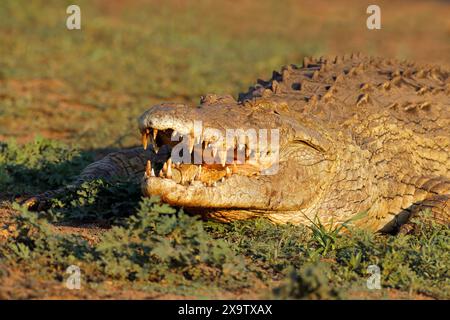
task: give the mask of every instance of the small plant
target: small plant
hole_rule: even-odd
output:
[[[242,271],[243,265],[224,241],[214,240],[204,231],[202,224],[197,217],[188,216],[182,210],[178,211],[165,204],[160,203],[158,198],[146,198],[141,201],[140,207],[136,215],[129,218],[124,227],[115,227],[106,234],[95,250],[100,254],[101,265],[107,273],[121,278],[146,280],[151,279],[164,279],[168,273],[177,273],[189,279],[204,280],[222,276],[237,276],[237,271]]]
[[[90,156],[67,146],[59,142],[38,137],[32,142],[21,146],[12,140],[6,142],[0,142],[0,189],[18,193],[44,191],[59,187],[72,181],[75,176],[92,160]]]
[[[139,185],[131,181],[106,181],[99,179],[87,181],[78,186],[67,189],[65,193],[52,200],[51,208],[46,212],[46,216],[50,218],[54,221],[82,221],[86,222],[93,221],[98,221],[119,222],[125,218],[136,212],[141,198],[141,194]]]
[[[441,298],[447,298],[450,291],[450,283],[448,275],[448,267],[450,263],[449,246],[450,229],[446,226],[436,224],[432,225],[422,226],[422,222],[418,221],[420,234],[416,235],[403,235],[389,236],[375,235],[360,231],[354,232],[350,235],[344,235],[339,239],[335,253],[336,263],[333,267],[336,279],[343,285],[357,281],[362,281],[368,277],[367,267],[373,264],[379,266],[382,271],[381,276],[381,284],[384,288],[388,287],[410,292],[414,291]]]
[[[18,212],[11,223],[15,226],[14,231],[0,248],[0,257],[12,262],[17,261],[32,268],[47,269],[49,273],[59,279],[67,266],[74,263],[81,264],[91,271],[90,277],[102,279],[109,276],[119,280],[164,283],[184,283],[188,281],[206,284],[219,283],[228,288],[243,287],[245,276],[245,266],[243,260],[234,254],[226,242],[214,240],[205,232],[201,221],[169,206],[160,202],[157,198],[146,198],[141,201],[137,214],[126,219],[123,226],[116,226],[105,233],[100,241],[94,245],[90,245],[80,237],[56,233],[47,221],[17,204],[13,206]]]
[[[209,221],[205,223],[205,228],[215,239],[224,239],[233,246],[234,251],[252,259],[248,267],[254,270],[261,277],[267,277],[267,271],[261,273],[259,268],[273,272],[276,278],[288,265],[300,266],[308,258],[307,249],[307,243],[310,236],[308,230],[302,226],[286,225],[280,225],[274,224],[266,219],[261,218],[245,221],[236,221],[226,224]]]
[[[321,222],[319,218],[315,216],[314,220],[304,215],[309,220],[311,224],[309,228],[312,232],[312,240],[317,246],[316,252],[323,256],[327,255],[328,252],[336,249],[336,244],[342,230],[345,228],[349,231],[349,224],[354,221],[360,219],[366,215],[366,213],[362,212],[349,219],[343,223],[338,225],[334,225],[333,220],[330,222],[330,226],[328,227]]]
[[[17,210],[19,214],[15,216],[12,222],[15,226],[14,231],[8,239],[6,246],[0,247],[2,256],[10,260],[18,259],[19,261],[34,263],[38,261],[44,262],[48,266],[57,266],[62,269],[69,265],[74,261],[83,259],[84,255],[91,252],[86,241],[79,237],[71,235],[62,235],[54,232],[50,224],[44,219],[40,218],[34,213],[30,212],[24,207],[14,204],[13,208]]]
[[[327,275],[327,267],[322,263],[317,263],[313,264],[305,264],[299,272],[292,267],[288,269],[288,275],[281,286],[274,289],[273,294],[275,298],[282,299],[337,299],[342,298],[342,294],[337,290],[331,287]]]

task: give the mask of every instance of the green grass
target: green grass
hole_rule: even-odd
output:
[[[48,211],[37,214],[15,205],[17,212],[3,228],[15,227],[6,241],[0,243],[0,269],[18,266],[44,279],[65,280],[65,269],[72,264],[80,265],[88,275],[87,284],[90,288],[98,288],[106,281],[115,281],[125,288],[138,288],[145,291],[169,292],[180,295],[195,295],[196,289],[207,293],[209,288],[225,291],[240,290],[251,287],[257,280],[267,287],[260,297],[331,299],[348,297],[354,290],[369,293],[365,286],[368,276],[368,266],[374,264],[380,267],[382,289],[396,289],[409,295],[420,293],[436,298],[449,299],[450,285],[448,274],[450,229],[440,225],[424,225],[419,236],[382,236],[355,230],[344,233],[340,232],[341,228],[327,229],[317,222],[310,227],[287,225],[275,225],[264,219],[241,221],[226,224],[200,220],[196,217],[187,215],[180,208],[172,208],[155,198],[141,199],[138,188],[128,188],[124,182],[105,182],[97,180],[82,185],[56,200]],[[4,144],[0,152],[0,165],[3,169],[7,187],[17,185],[26,189],[26,185],[21,183],[24,175],[37,165],[42,169],[54,166],[55,159],[73,159],[77,152],[58,143],[40,139],[22,148],[22,156],[15,156],[16,144]],[[55,230],[55,225],[77,225],[99,221],[111,227],[95,243],[88,243],[80,234],[60,233]],[[69,162],[58,171],[48,171],[45,182],[40,175],[29,175],[30,190],[56,187],[67,180],[56,177],[67,176],[79,170],[78,162]]]
[[[274,70],[287,63],[300,62],[304,55],[316,55],[324,51],[325,47],[311,36],[301,42],[295,41],[287,34],[280,36],[279,30],[259,29],[253,38],[243,38],[223,27],[224,19],[217,20],[213,15],[203,14],[212,4],[207,1],[196,1],[185,10],[163,1],[121,9],[118,17],[106,13],[99,3],[90,1],[78,1],[82,11],[82,31],[70,31],[65,28],[66,8],[71,1],[45,1],[39,0],[30,2],[7,0],[0,2],[0,78],[21,80],[38,79],[55,79],[63,83],[64,87],[42,89],[37,95],[33,92],[27,94],[17,93],[12,87],[0,85],[0,91],[5,97],[0,100],[0,112],[4,112],[4,122],[0,122],[0,133],[9,136],[19,136],[43,130],[65,132],[71,141],[76,141],[86,148],[97,148],[129,146],[136,143],[136,119],[149,105],[170,99],[181,102],[198,103],[200,96],[212,92],[237,96],[255,82],[258,77],[268,78]],[[89,112],[68,110],[59,102],[63,99],[89,107]],[[10,125],[17,122],[27,123],[26,132],[19,131]],[[48,101],[48,92],[62,96],[58,101]],[[281,23],[283,18],[281,13],[273,18]],[[300,21],[307,18],[306,12],[299,17]]]
[[[383,32],[368,32],[365,28],[365,5],[358,2],[348,5],[318,3],[316,7],[300,1],[289,1],[281,6],[277,0],[269,0],[241,3],[201,0],[185,5],[177,1],[150,0],[146,1],[130,0],[125,3],[91,0],[76,1],[81,9],[81,30],[67,30],[65,24],[67,16],[66,9],[72,1],[50,0],[2,0],[0,6],[0,136],[26,138],[44,132],[49,137],[80,145],[86,149],[130,146],[138,143],[136,119],[148,106],[169,100],[197,104],[201,95],[209,93],[237,95],[244,92],[259,78],[266,79],[276,70],[287,64],[300,64],[304,56],[332,55],[360,51],[366,54],[396,56],[409,59],[436,56],[442,61],[448,61],[448,34],[445,26],[447,17],[442,3],[433,1],[428,10],[421,9],[407,14],[409,24],[395,16],[406,6],[401,4],[385,5]],[[41,87],[26,87],[33,81],[39,81]],[[409,3],[408,10],[414,10]]]
[[[235,37],[212,15],[201,16],[210,4],[206,1],[199,1],[185,10],[164,2],[151,2],[140,12],[131,9],[120,12],[119,19],[106,15],[98,4],[87,1],[77,2],[82,11],[82,31],[68,31],[65,27],[65,9],[71,1],[38,1],[25,5],[19,1],[2,1],[0,9],[0,27],[11,30],[12,34],[4,34],[0,39],[10,45],[2,48],[2,73],[5,78],[22,77],[23,75],[64,79],[80,91],[104,90],[126,92],[133,95],[152,95],[157,98],[170,98],[176,96],[195,99],[206,92],[236,93],[255,81],[253,74],[269,75],[272,69],[278,68],[290,58],[298,60],[305,54],[316,54],[324,48],[317,42],[293,43],[288,36],[280,36],[277,30],[263,30],[264,38],[243,42],[241,38]],[[281,12],[273,18],[281,23],[283,17]],[[46,61],[49,56],[56,57],[57,61]],[[306,13],[298,19],[307,21]],[[239,70],[230,74],[223,70]],[[177,14],[176,20],[172,19],[174,10]],[[264,44],[268,41],[272,44],[269,48]],[[47,64],[37,63],[44,60]],[[32,26],[33,32],[28,31]]]

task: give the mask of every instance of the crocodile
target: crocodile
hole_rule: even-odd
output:
[[[304,58],[303,66],[291,65],[285,66],[268,80],[261,80],[236,98],[229,95],[206,94],[195,107],[180,103],[163,103],[151,107],[139,117],[138,124],[143,146],[113,153],[88,166],[73,185],[94,178],[126,177],[141,182],[143,196],[156,195],[169,204],[182,207],[187,211],[221,221],[264,217],[276,223],[311,224],[316,218],[326,227],[346,223],[363,211],[363,216],[352,223],[357,227],[375,232],[397,232],[423,211],[429,211],[434,221],[449,224],[450,208],[450,72],[441,66],[418,64],[414,62],[352,54],[336,57]],[[276,157],[277,171],[272,174],[264,174],[268,163],[257,159],[264,154],[250,144],[250,138],[234,138],[222,149],[218,148],[217,136],[206,134],[207,128],[214,128],[220,133],[232,128],[248,132],[253,129],[278,130],[277,146],[264,153],[273,165]],[[61,189],[27,199],[26,204],[32,208],[58,193]],[[192,163],[193,158],[208,152],[214,161]],[[195,133],[195,122],[203,124],[199,134]],[[175,155],[192,161],[174,161]],[[184,144],[177,142],[174,136],[183,137]],[[238,152],[243,151],[246,155],[238,161]],[[173,152],[181,144],[181,151]]]

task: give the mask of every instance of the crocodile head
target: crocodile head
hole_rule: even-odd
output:
[[[319,125],[295,115],[284,104],[261,100],[257,103],[237,101],[228,96],[223,97],[211,95],[203,99],[200,105],[194,107],[182,104],[164,104],[153,106],[138,119],[144,147],[156,151],[154,161],[148,162],[142,188],[145,195],[158,195],[164,201],[173,205],[182,206],[188,211],[227,221],[265,215],[269,217],[275,213],[297,212],[313,206],[322,190],[331,176],[335,155],[332,141]]]

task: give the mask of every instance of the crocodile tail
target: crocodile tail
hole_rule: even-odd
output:
[[[148,160],[153,160],[154,154],[151,149],[145,150],[141,147],[128,149],[108,154],[100,160],[90,164],[82,172],[74,184],[79,184],[85,181],[89,181],[95,179],[102,179],[108,181],[116,178],[137,181],[144,175],[145,167]]]
[[[434,177],[427,180],[422,180],[421,186],[417,189],[415,194],[427,194],[422,199],[418,200],[398,214],[392,222],[387,228],[391,228],[390,233],[400,233],[405,234],[416,233],[420,225],[426,223],[424,224],[436,223],[449,226],[450,224],[450,179],[443,177]]]
[[[412,234],[417,233],[420,229],[420,225],[434,223],[442,224],[448,226],[450,225],[450,194],[445,195],[435,195],[419,203],[415,204],[411,207],[411,213],[407,222],[401,225],[398,229],[399,233],[404,234]]]

